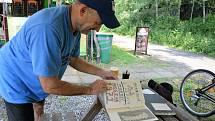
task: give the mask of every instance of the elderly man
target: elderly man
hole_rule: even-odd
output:
[[[117,79],[109,71],[102,69],[90,64],[79,58],[80,50],[80,33],[87,34],[92,28],[98,32],[103,23],[107,27],[112,29],[118,27],[120,24],[115,16],[114,7],[114,0],[77,0],[73,5],[44,9],[38,12],[29,18],[19,32],[5,45],[0,50],[0,94],[3,98],[5,102],[9,121],[28,121],[39,120],[40,115],[43,113],[43,107],[45,98],[50,94],[69,96],[87,94],[97,94],[106,90],[106,83],[102,80],[97,80],[89,86],[83,86],[72,84],[62,80],[61,79],[65,71],[68,64],[79,71],[99,76],[105,79]]]

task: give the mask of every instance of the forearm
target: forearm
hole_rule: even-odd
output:
[[[50,88],[50,93],[57,95],[71,96],[78,95],[89,95],[90,89],[90,87],[86,86],[79,85],[73,84],[71,84],[67,82],[63,81],[59,81],[59,84],[55,87],[51,89]]]
[[[80,58],[71,58],[71,66],[77,70],[85,73],[96,75],[101,77],[103,75],[104,71],[104,70],[89,63],[85,61]]]
[[[40,78],[41,83],[44,91],[47,93],[51,94],[67,96],[82,95],[86,95],[90,94],[91,89],[90,86],[85,86],[81,85],[73,84],[60,80],[57,80],[59,79],[52,77],[54,78]]]

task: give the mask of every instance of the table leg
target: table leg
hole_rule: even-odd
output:
[[[87,114],[83,117],[82,121],[92,121],[97,114],[99,113],[102,108],[103,108],[101,103],[99,99],[97,99],[97,100],[90,109]]]

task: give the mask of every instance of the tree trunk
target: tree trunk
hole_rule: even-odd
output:
[[[178,20],[180,20],[180,12],[181,4],[181,0],[178,0]]]
[[[158,0],[155,0],[156,13],[156,20],[158,17]]]
[[[195,0],[193,0],[191,13],[190,20],[192,20],[193,16],[194,7],[195,3]]]
[[[169,0],[165,0],[166,4],[166,15],[169,16],[170,15],[169,11],[170,7],[170,5],[168,1]]]
[[[203,23],[205,23],[206,14],[205,9],[205,0],[203,0]]]

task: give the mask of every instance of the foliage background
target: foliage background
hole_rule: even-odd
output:
[[[121,25],[118,29],[111,30],[104,27],[102,29],[103,31],[114,32],[123,35],[135,36],[136,26],[145,26],[150,27],[150,41],[154,43],[167,45],[172,47],[176,47],[182,49],[194,52],[206,54],[215,57],[215,17],[214,13],[215,4],[215,0],[207,0],[203,5],[203,0],[116,0],[116,13]],[[181,13],[182,10],[181,5],[187,5],[188,7],[192,7],[194,5],[193,13],[191,13],[192,8],[189,8],[190,13]],[[201,13],[197,13],[198,11],[194,11],[197,9],[203,11],[204,4],[206,8],[206,16],[204,21]],[[179,16],[184,14],[190,15],[190,19],[186,20],[181,20]],[[198,17],[192,18],[191,14],[196,13],[200,15]]]

